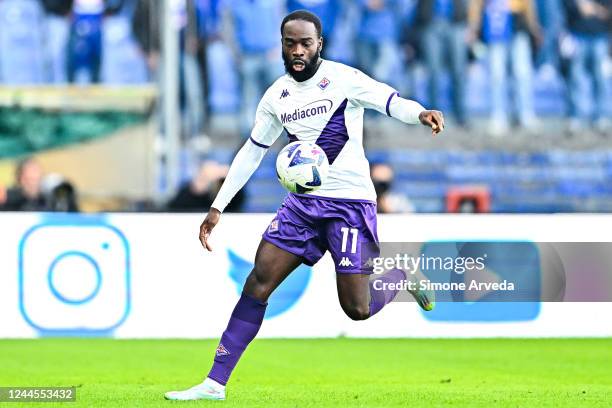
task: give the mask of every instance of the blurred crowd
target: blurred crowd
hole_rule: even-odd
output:
[[[167,202],[166,209],[173,212],[199,212],[208,210],[212,204],[229,170],[229,166],[217,162],[213,160],[207,160],[201,164],[196,174],[192,179],[181,186],[175,196]],[[241,189],[225,209],[229,212],[241,212],[246,198],[244,189]]]
[[[184,130],[189,135],[200,134],[206,126],[207,113],[240,112],[240,130],[248,135],[257,103],[264,90],[283,70],[280,54],[279,26],[284,13],[298,9],[308,9],[321,17],[324,29],[324,57],[355,65],[372,76],[395,87],[405,96],[419,99],[430,108],[446,107],[459,126],[468,126],[467,85],[470,64],[480,63],[488,75],[488,86],[480,92],[487,108],[493,133],[503,134],[513,125],[533,130],[538,124],[534,103],[534,72],[543,70],[548,76],[557,76],[564,84],[565,111],[570,131],[577,132],[591,126],[604,132],[610,125],[606,106],[611,100],[607,89],[612,70],[609,56],[612,21],[612,0],[211,0],[170,0],[172,22],[180,33],[180,75]],[[156,79],[163,70],[160,49],[162,2],[150,0],[0,0],[0,84],[98,82],[113,84],[140,83]],[[416,95],[415,70],[419,66],[425,68],[425,95]]]
[[[46,173],[38,160],[31,156],[20,161],[15,165],[14,185],[7,187],[0,185],[0,211],[79,212],[79,199],[75,186],[62,175],[55,173]],[[224,181],[229,169],[228,165],[212,160],[206,160],[199,167],[194,177],[180,186],[175,195],[160,205],[146,208],[150,211],[188,212],[203,212],[209,209]],[[394,175],[392,167],[385,163],[373,163],[371,167],[371,175],[377,195],[378,211],[382,213],[401,213],[414,212],[414,208],[407,196],[393,189]],[[243,188],[226,207],[225,212],[243,212],[247,193]]]
[[[78,212],[77,194],[73,185],[61,175],[54,173],[44,174],[41,164],[33,158],[25,158],[16,164],[14,184],[8,188],[0,185],[0,211],[46,211],[69,212]]]
[[[34,156],[22,159],[16,163],[13,185],[7,187],[0,184],[0,211],[31,211],[54,212],[79,212],[79,198],[75,186],[62,175],[55,173],[47,173],[39,161]],[[230,166],[211,160],[207,160],[202,163],[193,178],[181,185],[175,195],[165,202],[157,205],[152,204],[146,207],[147,211],[194,212],[203,212],[209,209],[227,174]],[[226,208],[226,212],[242,212],[246,197],[244,190],[241,190]]]

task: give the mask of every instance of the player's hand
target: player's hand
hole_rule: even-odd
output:
[[[212,248],[208,242],[209,237],[212,230],[216,225],[220,219],[221,213],[220,211],[216,209],[211,207],[206,217],[202,223],[200,227],[199,239],[203,247],[209,251],[212,251]]]
[[[443,131],[445,126],[444,123],[444,118],[442,112],[435,110],[427,110],[420,113],[419,118],[420,121],[423,125],[431,127],[433,136]]]

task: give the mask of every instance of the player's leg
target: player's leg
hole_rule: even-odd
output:
[[[325,212],[329,217],[325,226],[325,241],[336,267],[338,296],[342,308],[351,319],[358,320],[363,320],[377,313],[397,296],[399,289],[405,286],[407,279],[414,279],[412,275],[407,277],[405,273],[398,269],[392,269],[384,273],[377,274],[370,279],[373,269],[368,261],[378,257],[380,253],[377,232],[376,204],[368,202],[334,202],[325,206]],[[421,290],[409,291],[422,309],[431,310],[434,306],[434,292]]]
[[[339,300],[343,310],[352,320],[364,320],[374,315],[384,308],[387,304],[394,300],[401,289],[408,286],[404,281],[415,280],[413,276],[407,277],[405,273],[398,269],[393,269],[383,274],[375,275],[359,274],[337,273],[337,285]],[[417,284],[414,290],[407,290],[423,310],[430,311],[435,307],[435,293],[430,290],[421,290]]]
[[[406,279],[405,275],[402,271],[395,269],[383,275],[377,275],[375,279],[370,280],[370,274],[351,273],[337,273],[337,286],[339,301],[344,312],[353,320],[364,320],[376,314],[396,297],[399,291],[399,284]]]
[[[225,399],[225,386],[232,372],[249,343],[254,339],[262,323],[267,305],[267,300],[272,293],[293,270],[302,263],[302,258],[276,246],[262,239],[256,253],[255,264],[244,285],[242,294],[232,313],[228,324],[217,347],[213,366],[204,382],[184,391],[173,391],[165,394],[166,399],[179,400],[211,399],[218,400]]]
[[[262,239],[256,254],[255,265],[244,285],[242,295],[233,311],[227,327],[221,338],[215,357],[213,366],[210,371],[208,377],[223,385],[227,383],[232,372],[243,352],[256,335],[262,323],[267,305],[267,300],[272,293],[293,270],[303,262],[301,258]]]
[[[324,250],[319,241],[318,232],[315,227],[317,209],[311,205],[311,200],[289,195],[285,200],[267,229],[256,253],[254,268],[246,280],[241,298],[235,308],[217,349],[213,367],[204,382],[186,391],[167,393],[165,398],[172,399],[225,399],[225,386],[233,369],[237,363],[244,350],[257,333],[264,317],[268,298],[271,294],[294,269],[302,263],[313,265],[323,256]]]
[[[398,292],[394,289],[406,278],[402,271],[392,271],[383,276],[377,275],[377,279],[389,283],[394,283],[393,290],[389,290],[387,285],[379,289],[369,280],[373,268],[366,264],[367,260],[378,257],[379,251],[377,231],[376,204],[372,202],[335,201],[325,203],[324,211],[328,218],[325,225],[325,242],[335,264],[337,276],[337,287],[340,304],[344,312],[353,320],[363,320],[374,315],[393,299]]]
[[[394,300],[401,289],[407,286],[406,281],[412,280],[417,281],[414,275],[407,276],[404,272],[398,269],[392,269],[386,273],[374,275],[355,273],[337,273],[337,286],[339,301],[344,312],[353,320],[364,320],[374,315],[384,308],[387,304]],[[435,293],[430,290],[420,290],[418,283],[413,290],[407,290],[423,310],[430,311],[435,307]]]
[[[368,287],[369,275],[361,274],[337,274],[337,285],[338,295],[341,307],[347,316],[353,320],[364,320],[371,316],[370,307],[370,293]]]

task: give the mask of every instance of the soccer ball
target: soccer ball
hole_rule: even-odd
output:
[[[329,166],[328,158],[325,153],[319,146],[314,143],[301,141],[296,141],[287,145],[279,152],[276,163],[276,168],[277,176],[280,182],[288,191],[296,193],[305,193],[314,191],[321,187],[327,177]]]

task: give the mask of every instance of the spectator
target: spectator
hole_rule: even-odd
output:
[[[229,168],[214,161],[206,161],[200,167],[196,176],[188,183],[181,187],[175,197],[170,200],[167,207],[170,211],[183,212],[198,212],[207,211],[210,207],[226,176]],[[239,192],[226,209],[229,212],[236,212],[240,210],[244,201],[244,193]]]
[[[48,75],[48,82],[55,84],[64,84],[67,80],[67,46],[70,36],[70,16],[73,5],[73,0],[44,0],[42,2],[46,12],[46,45],[47,63],[49,68]]]
[[[324,46],[321,55],[325,59],[331,49],[333,39],[333,35],[342,7],[341,0],[287,0],[287,11],[291,12],[302,9],[307,10],[317,15],[320,19],[322,23],[323,31]]]
[[[393,72],[399,62],[399,21],[401,21],[401,9],[399,0],[359,0],[358,5],[361,18],[356,41],[356,52],[359,67],[366,73],[378,80],[396,86],[400,85],[394,78]]]
[[[181,70],[180,85],[181,93],[184,98],[182,104],[183,125],[182,130],[184,135],[191,137],[197,135],[202,131],[204,123],[204,97],[201,76],[201,66],[198,60],[198,54],[201,46],[197,12],[194,0],[172,0],[171,4],[174,20],[180,33],[180,58]],[[160,58],[161,44],[161,20],[163,12],[161,2],[148,0],[137,0],[136,8],[134,12],[132,24],[135,36],[145,54],[150,71],[155,78],[161,78],[163,70],[162,62]]]
[[[4,211],[43,211],[47,209],[46,201],[41,189],[41,181],[43,173],[41,166],[35,159],[29,158],[19,162],[16,168],[15,178],[16,183],[14,187],[7,190],[5,200],[0,209]]]
[[[201,63],[199,67],[201,71],[201,88],[203,96],[203,110],[205,113],[204,117],[208,117],[209,107],[208,97],[209,95],[210,81],[208,67],[209,62],[208,49],[210,44],[220,40],[220,26],[219,3],[222,0],[194,0],[195,14],[196,12],[198,47],[198,53],[196,57]]]
[[[234,0],[224,4],[222,11],[223,34],[232,51],[240,71],[242,99],[240,130],[245,137],[249,134],[253,124],[257,105],[266,88],[282,75],[282,71],[279,27],[282,20],[284,2],[280,0]]]
[[[184,134],[188,137],[200,135],[204,128],[205,114],[205,107],[204,86],[202,77],[204,58],[199,58],[202,54],[203,43],[201,40],[195,4],[195,0],[183,0],[183,4],[181,12],[186,20],[181,28],[182,32],[182,44],[181,48],[182,66],[182,88],[185,99],[185,107],[183,115],[183,119],[185,124],[183,128]]]
[[[221,22],[220,7],[223,0],[195,0],[195,5],[198,18],[198,28],[200,37],[211,41],[220,39],[221,33]]]
[[[46,12],[50,14],[61,16],[66,16],[70,14],[72,10],[74,0],[42,0],[42,3]]]
[[[137,0],[132,22],[132,28],[136,39],[139,44],[142,51],[146,56],[148,68],[155,78],[159,75],[158,70],[160,61],[161,39],[161,22],[162,4],[159,2],[152,2],[145,0]]]
[[[539,19],[540,26],[542,27],[543,41],[541,48],[537,55],[537,64],[542,67],[549,71],[553,69],[555,74],[560,74],[560,68],[559,40],[564,30],[564,24],[565,14],[563,11],[562,0],[537,0],[537,12]]]
[[[41,185],[46,198],[46,211],[65,212],[77,212],[79,211],[76,191],[73,185],[61,175],[56,173],[45,176]]]
[[[612,23],[612,0],[564,0],[567,14],[568,27],[573,38],[574,51],[570,64],[570,131],[576,132],[584,128],[584,123],[588,122],[586,104],[587,100],[582,95],[580,83],[584,77],[588,77],[594,84],[594,107],[593,118],[596,129],[601,132],[606,132],[610,125],[605,116],[605,110],[607,93],[604,65],[607,58],[609,42],[608,34]]]
[[[476,199],[472,198],[462,198],[459,203],[457,212],[460,213],[469,213],[469,214],[478,212],[477,203]]]
[[[216,113],[233,113],[240,109],[240,90],[238,74],[229,45],[223,41],[222,30],[222,18],[221,13],[223,0],[196,0],[196,7],[198,14],[200,36],[203,40],[203,70],[204,90],[207,112]]]
[[[100,72],[102,52],[102,37],[101,26],[105,8],[103,0],[74,0],[72,11],[72,20],[68,48],[68,81],[81,83],[86,82],[98,83],[100,79]]]
[[[68,45],[67,77],[69,82],[86,83],[99,83],[102,59],[102,25],[104,16],[117,13],[121,10],[124,0],[72,0],[71,24]],[[59,11],[63,11],[65,3],[54,8]]]
[[[6,186],[0,185],[0,211],[2,208],[7,200],[7,191],[5,187]]]
[[[44,46],[45,39],[44,22],[44,10],[39,0],[0,0],[0,82],[4,84],[19,85],[25,85],[40,84],[46,81]]]
[[[534,37],[537,43],[541,43],[541,36],[535,6],[532,0],[473,0],[469,9],[470,28],[469,41],[473,42],[481,30],[485,41],[489,48],[489,67],[490,71],[492,115],[491,132],[496,135],[507,133],[509,126],[508,113],[510,109],[507,105],[508,93],[507,84],[511,82],[513,86],[514,105],[519,126],[532,130],[536,124],[533,101],[533,88],[532,83],[533,71],[532,54],[530,42],[530,35]],[[511,67],[512,76],[512,83],[507,72],[509,62]]]
[[[392,187],[394,178],[394,174],[393,170],[388,164],[378,163],[371,166],[371,176],[377,196],[377,209],[379,213],[405,213],[414,211],[414,207],[408,198],[403,194],[392,191]]]
[[[210,207],[214,198],[210,193],[212,183],[221,177],[219,173],[219,164],[211,161],[203,163],[195,177],[188,183],[182,186],[177,193],[174,198],[172,198],[168,204],[168,209],[171,211],[181,212],[198,211],[204,211]]]
[[[145,57],[134,37],[132,29],[132,20],[136,5],[136,0],[106,0],[106,15],[103,22],[102,39],[102,51],[103,55],[101,69],[101,82],[105,84],[119,85],[138,84],[143,84],[147,82],[149,77]]]
[[[441,79],[447,59],[450,63],[450,69],[452,85],[452,104],[455,117],[460,126],[466,126],[465,95],[465,83],[467,59],[467,45],[466,41],[467,29],[467,9],[466,0],[418,0],[415,22],[421,29],[421,46],[429,76],[429,106],[433,109],[441,109],[439,100]]]

